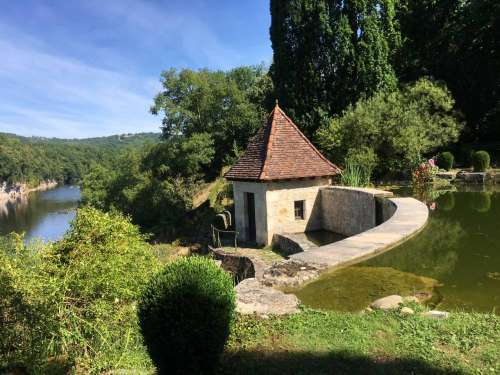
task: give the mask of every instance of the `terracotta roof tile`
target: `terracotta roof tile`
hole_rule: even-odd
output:
[[[311,143],[284,112],[276,105],[269,117],[267,124],[251,139],[245,152],[238,161],[224,176],[230,180],[245,180],[266,181],[286,179],[293,179],[336,175],[340,173],[340,169],[324,157]]]

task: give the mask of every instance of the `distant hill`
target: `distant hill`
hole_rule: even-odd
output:
[[[130,134],[131,133],[124,134],[120,134],[102,137],[97,137],[78,139],[51,138],[43,137],[27,137],[9,133],[0,133],[0,136],[3,136],[16,139],[24,143],[40,143],[47,144],[54,143],[61,144],[86,145],[109,148],[120,148],[126,146],[140,146],[147,143],[154,143],[159,141],[161,133],[154,133],[150,132]]]
[[[111,167],[120,153],[129,150],[137,150],[149,144],[154,144],[160,141],[160,133],[149,133],[127,134],[81,139],[67,139],[36,137],[26,137],[8,133],[0,133],[0,184],[6,182],[11,184],[19,182],[26,183],[31,186],[35,186],[44,181],[53,180],[63,183],[77,183],[88,172],[91,165],[96,163]]]

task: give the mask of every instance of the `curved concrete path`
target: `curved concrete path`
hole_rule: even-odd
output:
[[[417,233],[425,226],[429,215],[427,206],[423,203],[413,198],[386,198],[396,205],[396,210],[391,218],[379,225],[366,231],[337,242],[306,251],[294,254],[288,258],[309,263],[322,264],[330,267],[348,264],[368,258],[393,247]]]

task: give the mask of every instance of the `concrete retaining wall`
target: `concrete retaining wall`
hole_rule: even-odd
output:
[[[355,188],[336,186],[321,189],[321,206],[322,228],[323,229],[348,236],[358,234],[374,227],[377,225],[377,212],[376,197],[382,197],[391,196],[392,193],[374,189]]]
[[[397,245],[419,232],[426,224],[428,217],[428,209],[425,204],[413,198],[387,198],[388,202],[386,206],[384,215],[388,216],[394,210],[393,215],[385,222],[373,228],[353,236],[337,242],[299,253],[290,256],[290,259],[300,260],[308,263],[323,264],[329,267],[344,265],[362,260],[387,250]]]
[[[273,247],[280,250],[281,255],[287,256],[319,247],[306,239],[302,232],[298,234],[274,234],[272,242]]]

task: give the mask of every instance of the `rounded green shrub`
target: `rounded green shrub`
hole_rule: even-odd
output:
[[[437,162],[438,167],[448,171],[453,168],[454,162],[454,155],[450,152],[443,152],[438,155]]]
[[[473,168],[475,172],[483,172],[490,168],[490,157],[487,151],[478,151],[473,154],[472,159]]]
[[[229,335],[235,309],[235,293],[231,276],[216,265],[211,259],[199,257],[180,258],[169,264],[160,272],[153,277],[143,292],[138,305],[138,314],[141,333],[150,356],[160,374],[204,374],[211,373],[215,370]]]

